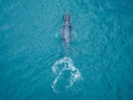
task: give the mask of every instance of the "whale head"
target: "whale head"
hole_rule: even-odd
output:
[[[67,12],[64,18],[64,22],[70,22],[70,16],[69,12]]]

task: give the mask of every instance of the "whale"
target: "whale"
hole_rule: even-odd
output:
[[[72,28],[71,21],[71,17],[69,13],[70,12],[66,12],[65,17],[64,15],[64,20],[62,28],[61,37],[63,41],[63,43],[65,50],[65,54],[67,52],[70,47],[70,45],[72,38]]]

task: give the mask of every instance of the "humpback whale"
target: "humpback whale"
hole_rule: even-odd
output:
[[[51,86],[54,92],[57,93],[62,92],[62,93],[64,92],[74,84],[74,83],[82,78],[81,74],[78,69],[74,66],[74,64],[72,60],[69,56],[71,54],[70,49],[70,44],[72,37],[72,32],[71,34],[72,29],[71,24],[71,20],[69,12],[67,12],[64,17],[64,23],[63,21],[62,31],[60,32],[60,36],[62,40],[64,47],[64,57],[56,61],[52,67],[51,68],[53,72],[56,76],[55,80],[54,80],[52,85]],[[66,77],[67,75],[67,79]]]
[[[67,51],[68,51],[72,37],[72,33],[71,32],[72,28],[71,24],[71,20],[69,12],[67,12],[64,17],[63,28],[61,34],[61,35],[63,42],[65,50],[65,55]]]

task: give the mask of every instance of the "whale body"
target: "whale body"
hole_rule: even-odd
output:
[[[68,49],[69,48],[72,37],[72,33],[71,32],[72,28],[71,23],[71,18],[69,13],[68,11],[64,17],[63,28],[61,34],[61,35],[63,42],[65,50],[65,54]]]

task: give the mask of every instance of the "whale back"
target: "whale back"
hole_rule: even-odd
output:
[[[65,49],[68,49],[69,48],[72,37],[71,31],[72,29],[71,22],[71,18],[69,13],[67,12],[65,16],[64,15],[64,20],[62,32],[62,36],[63,42]]]

